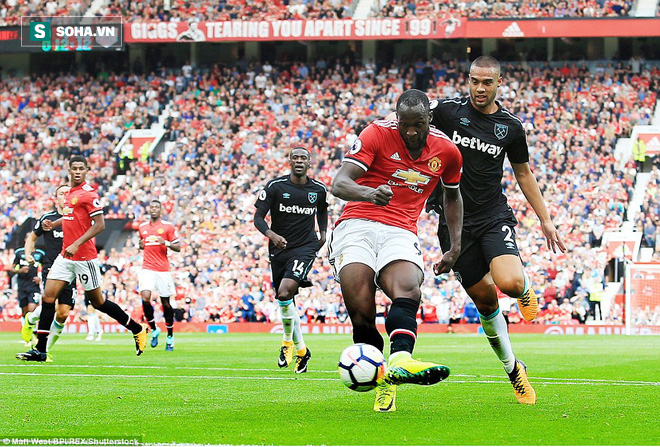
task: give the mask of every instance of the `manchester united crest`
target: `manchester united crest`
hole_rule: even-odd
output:
[[[71,200],[71,205],[75,205],[77,203],[78,199],[79,198],[75,197]]]
[[[159,228],[157,231],[157,233],[162,235],[164,233],[164,229],[163,228]]]
[[[437,172],[441,167],[441,160],[437,157],[433,157],[430,161],[429,159],[428,165],[429,169],[433,172]]]

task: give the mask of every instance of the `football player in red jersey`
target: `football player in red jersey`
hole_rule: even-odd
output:
[[[78,279],[82,285],[86,296],[95,308],[109,315],[133,333],[136,346],[136,355],[141,355],[145,348],[148,328],[135,322],[116,304],[104,298],[101,292],[101,275],[94,238],[104,230],[105,226],[103,211],[98,194],[86,181],[88,169],[87,159],[79,155],[75,155],[69,159],[69,173],[71,188],[65,202],[62,213],[63,217],[55,222],[43,221],[44,230],[48,231],[55,226],[62,225],[63,237],[62,251],[55,261],[48,275],[42,302],[42,312],[37,331],[38,341],[36,348],[16,355],[18,359],[29,361],[43,362],[47,360],[47,341],[49,330],[54,318],[55,310],[55,301],[67,284],[71,283],[74,279]]]
[[[348,201],[337,223],[329,244],[329,257],[337,278],[352,322],[354,342],[371,344],[382,351],[384,344],[375,324],[375,295],[378,287],[393,301],[385,323],[390,340],[389,370],[385,380],[377,389],[374,411],[395,411],[396,385],[404,383],[431,385],[449,376],[449,367],[411,359],[417,335],[416,315],[421,297],[420,287],[424,276],[424,266],[417,233],[417,221],[428,197],[440,180],[445,190],[445,214],[452,234],[452,245],[439,263],[439,273],[449,272],[459,254],[463,210],[459,187],[462,159],[456,145],[445,135],[430,126],[430,103],[427,95],[418,90],[408,90],[402,94],[397,103],[397,119],[375,121],[362,132],[345,158],[332,186],[333,195]]]
[[[158,344],[158,337],[162,330],[155,325],[154,309],[151,303],[152,290],[156,291],[160,297],[168,333],[166,343],[166,351],[173,351],[174,347],[173,326],[174,314],[169,299],[175,292],[175,285],[170,271],[170,266],[167,254],[168,248],[179,253],[181,249],[179,237],[173,224],[162,219],[162,205],[160,201],[153,199],[149,205],[150,221],[142,223],[139,227],[140,247],[144,252],[142,269],[139,274],[139,288],[145,317],[152,330],[151,346],[155,348]]]

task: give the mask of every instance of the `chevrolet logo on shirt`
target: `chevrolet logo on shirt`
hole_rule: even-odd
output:
[[[392,176],[398,179],[403,180],[406,185],[427,185],[432,177],[430,177],[422,174],[412,169],[405,170],[398,169]]]

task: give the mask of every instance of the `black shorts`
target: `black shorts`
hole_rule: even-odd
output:
[[[68,284],[65,286],[57,299],[58,303],[67,305],[72,308],[75,306],[74,289],[76,282],[75,279],[73,282]],[[42,272],[42,280],[45,288],[46,281],[51,266],[45,267],[44,265]]]
[[[272,275],[273,277],[273,286],[276,292],[279,288],[281,283],[284,278],[292,279],[298,283],[300,287],[309,287],[313,284],[307,280],[307,275],[316,257],[316,253],[318,249],[318,242],[290,249],[285,249],[270,255]]]
[[[40,291],[36,290],[23,290],[19,288],[18,293],[18,298],[20,307],[23,308],[27,307],[30,304],[38,304],[41,297]]]
[[[461,253],[453,268],[457,278],[465,290],[479,282],[490,270],[490,264],[493,259],[502,255],[511,255],[520,256],[515,237],[515,229],[517,222],[510,212],[500,214],[491,220],[475,225],[465,225],[462,232]],[[448,227],[441,224],[438,228],[438,236],[441,248],[445,253],[450,247],[450,240]]]

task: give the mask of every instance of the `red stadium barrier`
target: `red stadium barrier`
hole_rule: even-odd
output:
[[[558,325],[520,324],[509,326],[509,332],[514,333],[531,333],[557,335],[618,335],[625,334],[625,325]],[[178,333],[263,333],[282,333],[282,324],[258,323],[232,323],[228,324],[210,323],[175,323],[174,331]],[[303,333],[322,334],[348,334],[352,333],[352,327],[347,324],[302,324]],[[418,326],[418,333],[449,333],[449,326],[444,324],[423,324]],[[453,333],[481,333],[481,324],[457,324],[452,326]],[[87,333],[87,325],[83,322],[74,322],[66,325],[64,333]],[[21,326],[20,322],[0,322],[0,332],[12,332],[19,333]],[[106,333],[126,332],[125,328],[118,324],[102,323],[103,328]],[[638,334],[645,335],[660,333],[660,327],[642,327],[636,329]],[[379,325],[380,333],[385,333],[384,325]],[[161,325],[163,330],[165,325]]]

